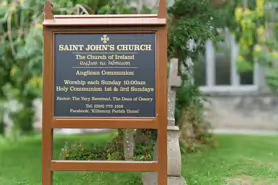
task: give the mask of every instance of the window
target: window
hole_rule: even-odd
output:
[[[254,71],[245,73],[239,75],[236,68],[236,59],[238,55],[239,49],[234,36],[229,33],[230,32],[225,31],[225,41],[218,43],[216,47],[213,45],[212,41],[207,41],[206,45],[206,49],[205,56],[200,56],[198,61],[194,64],[194,82],[200,85],[200,89],[205,93],[215,93],[213,92],[222,93],[239,93],[244,92],[257,91],[258,87],[259,72],[259,68],[258,64],[255,64]]]

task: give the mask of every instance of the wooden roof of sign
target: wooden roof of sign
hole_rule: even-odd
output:
[[[144,25],[165,25],[167,20],[163,19],[157,18],[157,16],[148,15],[146,16],[132,16],[134,15],[126,16],[121,15],[115,16],[104,16],[106,15],[101,16],[97,16],[56,16],[55,15],[53,19],[48,19],[44,20],[43,25],[50,26],[102,26],[106,25],[117,26],[126,26],[130,25],[132,26],[139,25],[137,26]]]

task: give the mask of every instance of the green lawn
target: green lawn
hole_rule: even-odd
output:
[[[184,156],[183,163],[184,164],[183,173],[187,180],[189,185],[220,185],[224,184],[237,185],[278,185],[278,137],[272,136],[230,136],[218,136],[217,139],[219,143],[219,147],[215,149],[201,152],[203,153],[186,156]],[[242,182],[240,183],[234,183],[236,182]],[[225,183],[227,181],[230,183]]]
[[[251,181],[264,185],[278,184],[278,137],[270,136],[216,136],[220,146],[215,149],[210,149],[197,154],[192,154],[183,156],[183,173],[187,181],[188,185],[222,185],[227,184],[226,181],[233,182],[242,180],[252,185],[257,183]],[[40,137],[23,139],[18,143],[4,141],[0,139],[0,185],[41,185],[41,144]],[[140,185],[140,174],[136,173],[55,173],[54,178],[54,185],[87,185],[91,184],[96,185]],[[109,140],[110,135],[100,135],[96,136],[62,136],[55,138],[55,158],[58,159],[60,151],[66,141],[72,143],[80,141],[86,142],[90,141],[102,144]]]

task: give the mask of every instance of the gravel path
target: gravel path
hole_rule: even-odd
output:
[[[278,131],[268,130],[260,130],[244,129],[215,129],[210,131],[213,133],[218,134],[236,134],[253,135],[278,135]]]

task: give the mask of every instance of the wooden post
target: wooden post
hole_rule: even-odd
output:
[[[162,38],[160,44],[159,42],[160,51],[164,51],[159,55],[159,61],[162,63],[158,65],[164,65],[164,66],[160,68],[164,70],[158,72],[162,73],[161,74],[161,77],[165,84],[158,88],[162,91],[164,99],[163,100],[162,104],[163,104],[167,105],[167,106],[160,107],[164,109],[159,112],[163,112],[166,114],[161,115],[161,120],[159,120],[160,125],[159,123],[160,128],[158,130],[158,162],[159,166],[158,177],[158,184],[161,185],[167,185],[168,183],[168,145],[168,136],[167,132],[168,118],[168,65],[168,30],[167,23],[162,29],[158,31],[158,37]],[[160,0],[160,2],[158,10],[158,18],[162,18],[168,21],[168,19],[167,0]]]
[[[54,16],[51,1],[47,0],[45,5],[44,36],[44,79],[43,102],[43,185],[53,185],[53,171],[70,171],[74,172],[83,171],[116,172],[157,172],[159,185],[167,185],[167,130],[168,98],[167,68],[168,64],[167,53],[167,15],[166,0],[161,1],[158,15],[100,15]],[[95,128],[114,129],[158,129],[158,161],[139,162],[131,161],[89,161],[53,160],[53,132],[54,128],[89,129]],[[125,66],[110,64],[113,58],[118,62],[123,62],[122,57],[130,57]],[[119,84],[101,84],[101,80],[112,82],[116,80]],[[101,59],[95,59],[94,55],[106,56]],[[74,84],[68,85],[65,80],[74,81]],[[134,85],[135,81],[142,81],[141,85]],[[89,97],[88,101],[84,102],[81,97]],[[83,65],[84,61],[89,65]],[[96,62],[90,64],[91,60]]]
[[[158,11],[158,17],[161,18],[166,18],[167,20],[168,16],[167,4],[167,0],[160,0]]]
[[[52,5],[51,0],[46,0],[44,8],[44,19],[53,19],[53,3]]]
[[[52,48],[52,39],[49,39],[52,37],[52,33],[49,29],[44,29],[44,74],[49,77],[47,78],[44,77],[43,90],[43,111],[42,130],[43,134],[42,141],[42,184],[45,185],[53,185],[53,173],[51,169],[51,163],[53,159],[53,128],[51,128],[51,121],[52,117],[51,112],[52,107],[51,106],[51,98],[52,97],[45,95],[49,93],[48,90],[52,85],[52,80],[53,78],[51,74],[53,73],[52,70],[52,59],[53,53],[51,49],[49,48]],[[52,20],[53,18],[53,6],[50,0],[47,0],[45,4],[44,11],[44,16],[45,20]]]

